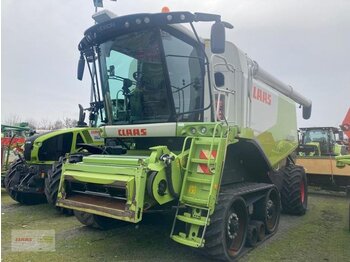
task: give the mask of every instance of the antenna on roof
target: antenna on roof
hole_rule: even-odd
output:
[[[103,0],[93,0],[93,1],[95,8],[95,14],[98,10],[98,7],[101,7],[102,9],[103,5]],[[109,0],[112,1],[117,2],[117,0]]]

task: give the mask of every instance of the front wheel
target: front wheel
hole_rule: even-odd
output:
[[[208,227],[205,237],[205,252],[214,258],[229,261],[234,261],[239,255],[243,248],[246,241],[248,225],[248,213],[245,200],[241,197],[234,197],[230,199],[223,197],[219,201],[214,213],[211,218],[211,223]]]
[[[22,204],[29,205],[39,204],[45,202],[45,198],[42,193],[35,193],[23,191],[19,190],[20,184],[25,183],[25,179],[29,176],[33,176],[34,175],[27,164],[23,159],[19,158],[10,164],[8,171],[5,176],[4,181],[5,188],[10,197],[14,200]]]
[[[53,164],[52,168],[48,172],[47,176],[45,180],[45,193],[48,203],[56,207],[56,208],[59,211],[64,214],[70,215],[74,214],[72,210],[63,208],[57,207],[56,206],[58,190],[62,171],[62,167],[65,161],[66,161],[66,157],[60,157],[58,161]]]

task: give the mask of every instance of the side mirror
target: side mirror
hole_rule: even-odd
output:
[[[344,140],[344,135],[343,131],[339,131],[338,136],[339,136],[339,140],[342,141]]]
[[[84,126],[88,126],[87,125],[84,121],[85,119],[85,115],[83,107],[81,104],[78,104],[79,108],[79,118],[77,124],[78,127]]]
[[[221,22],[216,21],[212,26],[211,29],[211,52],[215,54],[221,54],[225,52],[225,25]]]
[[[311,116],[312,106],[310,105],[309,107],[303,106],[303,118],[305,119],[309,119]]]
[[[84,73],[85,64],[85,60],[83,55],[81,55],[78,63],[77,75],[77,79],[80,80],[82,80]]]

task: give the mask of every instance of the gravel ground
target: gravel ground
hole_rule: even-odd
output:
[[[31,206],[22,206],[15,202],[2,190],[1,206],[2,242],[1,248],[3,261],[99,261],[199,261],[203,262],[211,261],[191,249],[173,242],[169,237],[173,216],[172,214],[152,214],[144,217],[143,221],[137,225],[128,224],[108,231],[95,230],[82,226],[75,218],[59,214],[53,208],[46,204]],[[245,262],[250,261],[350,261],[350,250],[349,211],[349,200],[343,197],[337,197],[326,195],[309,195],[309,209],[306,215],[301,217],[282,215],[278,232],[272,237],[240,259]],[[55,252],[11,252],[11,231],[15,229],[55,229]]]

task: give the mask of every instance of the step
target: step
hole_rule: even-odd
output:
[[[217,146],[219,144],[219,140],[214,140],[213,142],[212,138],[210,141],[204,140],[206,141],[200,140],[195,140],[195,144],[198,145],[207,145],[209,146],[213,144],[215,146]]]
[[[188,202],[193,204],[207,206],[209,201],[207,200],[209,199],[202,199],[191,197],[186,196],[182,196],[182,201],[186,203]]]
[[[185,180],[192,182],[204,184],[208,184],[210,185],[212,181],[210,180],[212,179],[205,179],[192,176],[187,176],[187,179]],[[215,176],[205,176],[208,177],[212,178]]]
[[[204,240],[202,245],[200,242],[200,239],[198,238],[196,238],[197,241],[186,238],[184,233],[179,233],[179,235],[174,235],[170,237],[174,240],[174,241],[179,243],[185,245],[196,248],[205,246],[204,245]]]
[[[213,164],[211,165],[215,164],[215,159],[210,159],[208,162],[208,159],[203,159],[193,158],[190,160],[192,163],[201,164],[208,164],[209,161],[209,164]]]
[[[205,226],[206,224],[206,217],[202,217],[199,219],[191,217],[189,213],[184,213],[184,215],[177,215],[176,218],[181,221],[187,223],[196,225],[201,226]]]

